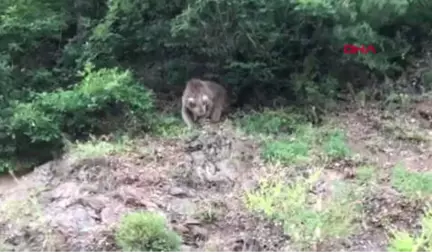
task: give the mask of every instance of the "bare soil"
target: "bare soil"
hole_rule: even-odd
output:
[[[116,155],[84,160],[74,160],[67,156],[36,168],[34,172],[21,177],[16,181],[7,177],[0,178],[0,206],[3,211],[14,212],[14,215],[4,214],[0,215],[0,238],[4,242],[2,250],[117,250],[113,237],[113,230],[121,215],[129,211],[144,210],[158,211],[168,218],[173,229],[180,233],[184,240],[183,250],[258,251],[283,250],[289,248],[290,237],[284,234],[280,226],[251,213],[245,209],[242,199],[245,190],[254,189],[263,175],[265,166],[259,155],[259,143],[252,138],[241,134],[228,122],[221,125],[205,126],[200,134],[182,141],[150,138],[138,141],[135,150],[125,155]],[[338,122],[339,126],[346,130],[350,147],[363,158],[362,162],[373,163],[379,168],[379,184],[363,202],[367,218],[362,221],[361,231],[347,239],[336,240],[321,246],[318,250],[362,251],[385,250],[388,242],[388,223],[395,227],[416,229],[421,211],[421,204],[404,198],[389,185],[389,172],[396,163],[403,162],[410,170],[425,171],[432,169],[432,157],[431,146],[432,130],[425,114],[429,107],[432,112],[432,102],[424,102],[405,112],[388,112],[372,107],[360,109],[351,109],[328,119]],[[326,179],[330,180],[339,179],[352,179],[355,175],[358,164],[349,160],[340,160],[328,166]]]

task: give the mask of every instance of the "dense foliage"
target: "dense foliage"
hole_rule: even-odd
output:
[[[61,149],[64,133],[75,138],[106,131],[99,122],[120,117],[122,122],[132,122],[147,130],[151,130],[153,92],[162,93],[179,88],[191,76],[205,76],[229,84],[238,96],[239,105],[253,101],[264,106],[277,95],[302,104],[323,104],[345,90],[364,88],[370,81],[357,81],[374,76],[380,78],[398,76],[412,59],[423,52],[424,44],[431,38],[432,24],[432,2],[425,0],[270,0],[87,0],[0,0],[0,160],[0,170],[15,168],[17,159],[30,156],[40,162],[51,155],[53,150]],[[344,55],[343,44],[372,45],[377,49],[377,54]],[[96,69],[87,69],[90,64]]]

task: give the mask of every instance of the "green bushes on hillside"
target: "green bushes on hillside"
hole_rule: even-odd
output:
[[[102,122],[106,120],[120,122],[114,126],[121,128],[128,125],[124,123],[133,121],[140,122],[143,129],[149,129],[151,125],[150,115],[153,111],[153,101],[152,92],[142,86],[134,80],[130,72],[117,69],[102,69],[94,71],[87,67],[83,80],[76,86],[69,90],[62,90],[49,93],[44,92],[36,96],[34,100],[28,103],[17,103],[12,110],[12,115],[6,123],[5,134],[2,139],[2,147],[0,154],[4,159],[11,156],[24,157],[32,156],[32,161],[39,162],[52,157],[52,151],[58,151],[63,146],[63,133],[76,137],[87,136],[92,133],[104,133],[113,129]],[[3,169],[11,166],[10,162],[3,161]]]

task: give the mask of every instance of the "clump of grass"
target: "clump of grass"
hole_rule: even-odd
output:
[[[366,184],[374,180],[374,179],[377,175],[376,170],[376,168],[372,166],[361,166],[356,169],[356,178],[360,183],[365,184]]]
[[[309,160],[309,155],[308,157],[310,147],[308,143],[300,141],[279,140],[277,141],[266,142],[262,152],[262,156],[266,161],[271,162],[279,162],[283,164],[287,164],[296,163]]]
[[[432,173],[428,172],[420,173],[422,172],[411,172],[406,169],[403,165],[399,164],[394,167],[392,172],[391,181],[392,185],[399,191],[405,195],[409,197],[421,197],[426,194],[427,195],[432,194]]]
[[[417,235],[412,235],[405,231],[393,231],[393,238],[390,240],[388,250],[392,252],[403,252],[408,251],[412,252],[425,251],[432,251],[432,209],[428,206],[428,210],[421,220],[421,227],[422,225],[421,232]]]
[[[278,140],[266,140],[262,149],[261,154],[265,161],[274,163],[279,162],[285,165],[300,163],[309,161],[311,157],[310,156],[310,151],[314,146],[317,130],[310,125],[303,125],[303,127],[298,127],[292,137],[288,138],[289,137],[282,138]]]
[[[247,134],[263,134],[267,135],[282,134],[292,133],[296,129],[298,125],[306,122],[305,117],[299,114],[288,111],[283,109],[273,110],[267,109],[261,112],[253,112],[244,116],[237,120],[237,125],[244,130]]]
[[[69,147],[71,156],[79,159],[83,159],[99,157],[111,154],[114,154],[126,152],[132,149],[132,141],[126,137],[124,137],[116,141],[109,141],[93,139],[89,141],[83,142],[78,141],[74,144]]]
[[[329,132],[325,138],[323,145],[325,145],[323,147],[325,152],[329,157],[339,159],[344,158],[350,155],[352,153],[351,152],[346,143],[346,139],[344,134],[342,131],[338,130],[334,130],[330,132]]]
[[[135,212],[124,215],[115,234],[115,236],[117,245],[124,251],[179,251],[182,240],[180,236],[173,231],[168,229],[164,218],[160,214],[149,212]]]
[[[288,185],[280,181],[272,180],[268,180],[262,181],[259,189],[254,192],[248,192],[245,197],[246,206],[252,211],[262,214],[269,219],[283,223],[284,231],[292,237],[295,245],[302,249],[307,248],[329,239],[348,235],[355,230],[354,220],[357,216],[358,210],[354,199],[351,198],[350,190],[339,190],[339,195],[332,196],[330,202],[325,203],[320,199],[314,205],[310,204],[312,199],[309,193],[311,188],[319,178],[321,173],[317,172],[307,179],[300,179],[294,183]]]
[[[155,125],[152,130],[153,134],[164,137],[177,137],[186,134],[188,131],[188,129],[184,123],[181,119],[181,118],[171,115],[162,115],[157,117]]]
[[[266,140],[262,149],[262,156],[266,161],[273,162],[279,162],[286,165],[310,161],[312,158],[312,152],[317,153],[323,153],[330,158],[343,158],[349,156],[351,152],[346,143],[344,134],[339,130],[334,130],[329,132],[324,128],[316,128],[309,124],[310,125],[300,125],[290,137],[282,137],[278,140],[268,139]]]

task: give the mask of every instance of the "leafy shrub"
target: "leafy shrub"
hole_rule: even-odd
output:
[[[24,158],[30,166],[49,160],[52,156],[52,151],[61,148],[62,144],[62,137],[59,123],[50,115],[38,109],[32,103],[20,103],[14,107],[12,116],[3,120],[2,124],[4,131],[0,151],[0,171],[7,169],[16,168],[16,159]]]
[[[116,244],[124,251],[179,251],[182,240],[180,236],[166,227],[165,219],[160,214],[149,212],[136,212],[128,214],[123,217],[116,233]]]
[[[102,128],[105,125],[100,121],[118,118],[120,122],[129,121],[139,121],[143,127],[149,129],[151,126],[150,114],[153,108],[153,99],[152,92],[136,82],[129,71],[122,71],[117,68],[109,69],[101,69],[97,71],[92,71],[92,65],[87,65],[84,79],[72,90],[61,91],[50,93],[41,93],[34,103],[36,107],[53,115],[57,120],[61,122],[61,128],[66,132],[75,135],[85,132],[92,132],[99,133],[107,130]],[[128,126],[123,124],[123,127]]]
[[[10,64],[12,72],[9,77],[14,80],[7,89],[3,89],[0,92],[9,91],[13,92],[8,94],[15,99],[23,100],[33,91],[40,91],[50,89],[63,83],[59,74],[53,71],[53,62],[52,57],[58,48],[57,40],[62,37],[63,30],[67,28],[68,16],[65,7],[67,1],[55,1],[37,0],[15,1],[6,0],[0,3],[0,58],[7,58]]]
[[[150,116],[153,108],[153,98],[151,92],[139,84],[135,82],[130,72],[117,69],[102,69],[93,72],[90,65],[85,69],[85,76],[81,82],[72,89],[40,94],[32,102],[15,104],[8,118],[4,119],[1,125],[4,129],[5,135],[1,136],[3,140],[0,152],[0,158],[5,158],[13,156],[17,158],[30,157],[37,163],[45,161],[52,157],[52,151],[61,149],[63,145],[63,138],[62,133],[67,133],[75,137],[86,136],[92,133],[96,134],[101,133],[114,126],[118,126],[122,129],[131,127],[130,122],[141,129],[151,129],[153,121]]]
[[[367,0],[349,0],[342,3],[332,0],[286,1],[280,0],[273,1],[247,0],[240,1],[226,0],[220,1],[206,0],[196,0],[172,21],[172,32],[174,37],[190,48],[198,55],[205,54],[209,60],[219,64],[219,70],[225,81],[232,84],[237,91],[249,96],[272,95],[285,95],[303,102],[316,103],[328,97],[333,97],[337,90],[346,88],[339,75],[343,75],[347,71],[340,66],[366,66],[365,72],[371,70],[382,73],[395,68],[394,58],[403,56],[412,49],[403,34],[413,28],[412,24],[401,29],[400,22],[405,24],[410,14],[427,6],[420,7],[417,3],[422,1],[394,1],[386,0],[378,2]],[[377,54],[343,55],[342,48],[346,43],[355,44],[373,44],[378,50]],[[429,17],[428,28],[432,25]],[[426,7],[431,11],[431,4]],[[210,16],[209,13],[218,13]]]
[[[61,132],[59,128],[59,124],[55,122],[53,117],[38,109],[30,103],[31,104],[19,104],[14,110],[14,114],[10,122],[10,126],[13,133],[11,138],[14,138],[18,145],[23,144],[23,147],[27,141],[29,143],[44,142],[48,142],[57,140],[61,138]]]
[[[185,7],[188,1],[182,0],[177,1],[159,0],[151,0],[144,2],[133,0],[107,0],[107,11],[104,18],[100,20],[92,30],[79,60],[95,62],[99,66],[112,66],[119,62],[122,58],[126,57],[132,61],[139,60],[139,55],[163,56],[164,49],[169,49],[171,41],[170,26],[170,20]]]

